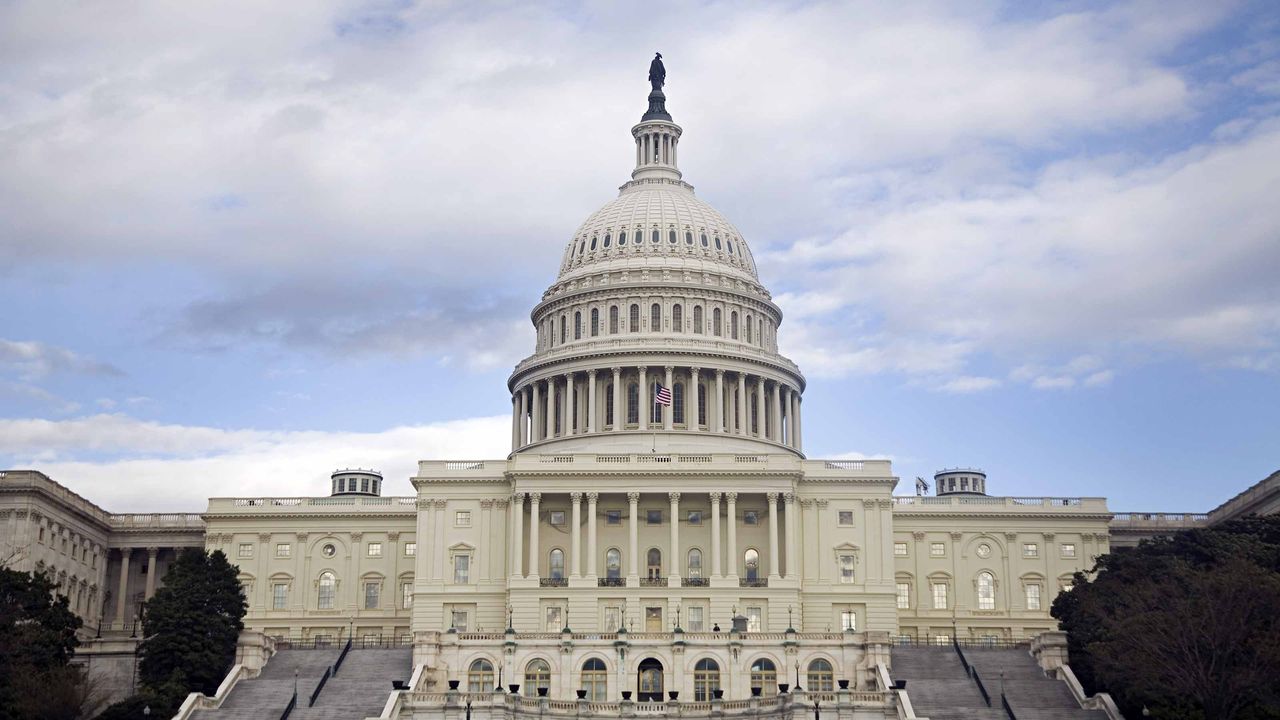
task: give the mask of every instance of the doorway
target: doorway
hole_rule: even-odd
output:
[[[659,702],[663,700],[663,666],[657,658],[647,658],[639,664],[638,683],[638,702]]]

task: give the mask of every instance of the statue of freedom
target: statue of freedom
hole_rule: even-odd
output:
[[[665,82],[666,71],[661,59],[662,57],[660,53],[656,53],[649,69],[649,80],[651,83],[652,91],[657,92],[661,91]]]

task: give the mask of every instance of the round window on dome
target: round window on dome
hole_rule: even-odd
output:
[[[668,236],[670,244],[677,244],[677,234],[675,230],[671,229]]]
[[[701,240],[701,244],[704,248],[709,246],[708,239],[705,233],[701,233],[700,240]]]
[[[715,247],[718,251],[722,249],[722,244],[721,240],[719,236],[715,236],[714,241]]]
[[[607,232],[604,238],[603,243],[603,247],[606,248],[610,247],[611,241],[611,234]]]
[[[618,243],[620,246],[625,245],[627,241],[627,232],[623,231],[619,233]]]
[[[693,236],[690,231],[686,231],[685,236],[685,240],[687,245],[693,245]]]
[[[651,242],[656,244],[660,242],[660,231],[657,229],[653,229],[651,236]]]

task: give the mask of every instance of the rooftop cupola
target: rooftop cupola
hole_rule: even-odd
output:
[[[639,124],[631,128],[636,144],[636,167],[631,176],[636,180],[655,178],[680,179],[681,174],[677,166],[677,148],[682,129],[672,121],[672,117],[665,108],[665,95],[662,89],[665,82],[665,70],[659,52],[652,61],[649,73],[651,91],[648,97],[649,105]]]

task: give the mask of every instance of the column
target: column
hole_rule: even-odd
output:
[[[639,492],[628,492],[630,524],[629,522],[629,576],[638,578],[638,506]]]
[[[580,577],[581,563],[580,559],[581,533],[580,523],[581,519],[581,492],[573,492],[570,494],[571,500],[571,515],[572,519],[571,530],[572,534],[571,543],[571,560],[570,577]]]
[[[797,534],[798,518],[796,514],[796,496],[794,492],[789,492],[784,494],[785,506],[785,512],[786,572],[785,576],[792,579],[798,575],[797,554]]]
[[[525,493],[518,492],[513,494],[511,503],[512,517],[512,539],[513,537],[511,560],[513,577],[523,577],[522,559],[523,555],[523,522]],[[535,400],[536,398],[536,384],[535,386]]]
[[[650,401],[647,383],[647,368],[643,366],[638,368],[639,377],[638,400],[639,405],[638,420],[638,429],[643,431],[648,429],[649,401]]]
[[[674,405],[668,405],[663,407],[663,420],[664,430],[673,430]],[[673,366],[665,366],[665,386],[669,391],[673,393],[673,402],[674,400],[673,373]]]
[[[588,371],[588,399],[587,432],[595,434],[598,428],[597,389],[597,371],[594,369]]]
[[[727,525],[728,535],[727,539],[728,551],[727,559],[728,575],[732,577],[737,577],[738,560],[737,555],[736,528],[736,492],[726,492],[725,496],[727,505]]]
[[[511,434],[512,450],[518,449],[519,445],[519,400],[513,393],[512,398],[512,427]]]
[[[520,414],[519,433],[518,440],[521,447],[528,443],[528,396],[524,387],[520,388]]]
[[[673,579],[677,579],[675,585],[679,584],[678,579],[681,574],[681,554],[679,542],[679,506],[680,492],[669,492],[670,510],[670,535],[671,557],[669,563],[670,575]]]
[[[794,435],[792,396],[791,390],[789,386],[782,387],[782,406],[784,418],[783,422],[784,426],[783,441],[788,447],[794,447],[793,439]]]
[[[699,402],[700,391],[699,380],[699,373],[700,369],[697,367],[690,368],[690,378],[688,398],[688,404],[686,408],[686,423],[687,427],[695,431],[700,431]]]
[[[540,514],[539,509],[541,492],[530,492],[529,496],[530,500],[530,538],[528,554],[528,575],[537,578],[540,574],[540,551],[539,538]]]
[[[770,491],[767,495],[769,514],[769,578],[779,577],[779,540],[777,507],[778,493]]]
[[[547,379],[546,398],[545,405],[546,409],[545,426],[546,424],[545,438],[550,439],[555,437],[555,407],[557,394],[554,377]]]
[[[597,492],[588,492],[587,496],[588,504],[588,515],[587,519],[588,529],[588,547],[587,572],[588,576],[593,578],[597,577],[597,504],[599,496]],[[615,415],[617,406],[615,404]]]
[[[798,391],[795,395],[795,410],[796,408],[795,421],[796,434],[795,441],[795,446],[797,450],[801,450],[803,441],[802,436],[802,397]]]
[[[712,577],[721,577],[721,553],[720,530],[720,505],[721,493],[717,492],[710,493],[711,507],[712,551],[712,564],[711,571]]]
[[[723,383],[724,371],[721,369],[716,369],[715,374],[715,403],[708,403],[714,407],[709,408],[712,414],[712,419],[714,423],[714,432],[725,433],[724,412],[724,392]]]
[[[530,383],[532,390],[531,414],[529,426],[530,441],[535,442],[542,439],[543,420],[542,403],[540,388],[540,382],[535,381]]]
[[[622,403],[621,367],[612,367],[613,379],[613,425],[612,430],[616,432],[621,431],[625,423],[626,413]]]
[[[746,376],[742,373],[738,373],[738,395],[737,400],[738,434],[747,434],[748,429],[747,418],[746,382]]]
[[[147,576],[145,588],[145,599],[149,600],[153,597],[155,590],[156,566],[159,547],[151,546],[147,548],[148,555]],[[262,587],[263,582],[259,582],[257,586]],[[260,553],[260,557],[266,553]]]
[[[128,547],[120,547],[121,557],[120,574],[118,586],[117,600],[115,623],[122,628],[124,623],[128,575],[132,549]]]
[[[566,373],[565,378],[565,396],[562,413],[563,430],[562,435],[566,437],[575,434],[575,425],[576,405],[574,397],[574,389],[575,381],[573,373]]]
[[[782,443],[783,439],[781,414],[781,397],[780,384],[775,381],[772,386],[772,395],[771,400],[772,404],[771,413],[771,424],[769,438],[775,442]]]
[[[767,439],[767,417],[768,419],[765,390],[765,379],[760,376],[757,380],[756,394],[757,396],[757,423],[755,436],[761,439]]]

